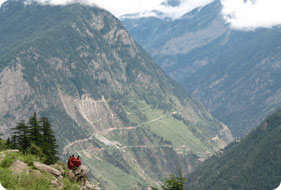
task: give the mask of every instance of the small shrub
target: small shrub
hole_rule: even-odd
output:
[[[70,181],[69,178],[64,178],[63,181],[64,186],[64,190],[80,190],[80,189],[79,185],[75,184],[72,184],[74,183]]]
[[[9,153],[11,154],[7,154],[3,161],[1,162],[0,167],[5,168],[9,168],[12,164],[18,157],[18,154],[16,153]]]
[[[28,154],[37,155],[40,159],[43,163],[46,159],[46,158],[41,148],[36,145],[33,143],[32,142],[29,148],[28,146],[27,152]]]
[[[0,138],[0,151],[6,150],[6,142]]]
[[[36,161],[42,161],[38,156],[30,154],[23,154],[19,152],[13,152],[15,153],[10,153],[6,154],[6,156],[2,162],[1,161],[0,167],[5,168],[9,168],[15,160],[19,160],[25,163],[29,166],[33,166],[33,162]]]
[[[27,155],[22,155],[19,157],[17,158],[20,160],[25,163],[29,166],[33,166],[33,162],[36,161],[40,162],[41,161],[42,161],[38,156],[30,154],[25,154]]]

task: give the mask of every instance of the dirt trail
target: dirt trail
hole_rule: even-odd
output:
[[[170,113],[164,116],[159,117],[155,119],[145,122],[142,123],[137,125],[138,126],[133,126],[117,128],[110,128],[100,131],[94,132],[90,137],[83,139],[76,140],[72,142],[71,142],[65,146],[63,150],[63,154],[66,154],[66,150],[72,146],[76,144],[83,143],[81,142],[86,142],[91,140],[97,135],[105,135],[113,131],[118,130],[131,130],[139,128],[144,126],[145,125],[152,123],[167,117],[171,115],[173,115],[177,113],[175,112],[170,112]],[[127,146],[125,147],[129,147],[131,146]]]
[[[168,144],[164,145],[141,145],[131,146],[127,146],[117,147],[120,148],[159,148],[162,147],[160,148],[166,147],[170,147],[171,148],[174,146],[170,145],[166,145]]]
[[[76,140],[66,145],[63,150],[63,154],[66,154],[66,150],[75,144],[76,144],[89,141],[90,140],[95,136],[95,133],[93,133],[90,137],[83,139]]]

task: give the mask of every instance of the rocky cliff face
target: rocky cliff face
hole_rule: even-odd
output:
[[[0,79],[1,127],[1,132],[8,136],[11,128],[22,119],[26,119],[35,111],[41,116],[48,117],[54,128],[62,157],[74,153],[79,153],[82,157],[82,162],[88,165],[94,178],[99,181],[104,189],[120,189],[145,188],[148,183],[155,184],[159,178],[176,170],[180,164],[188,173],[202,160],[215,151],[223,147],[233,139],[229,129],[212,117],[201,104],[195,101],[180,87],[163,72],[152,60],[131,38],[120,22],[113,16],[102,9],[75,4],[66,6],[43,6],[35,4],[24,5],[17,1],[8,1],[1,6],[0,17]]]
[[[153,57],[156,61],[167,73],[195,96],[199,98],[215,117],[227,124],[235,136],[240,136],[245,134],[255,127],[263,120],[263,116],[270,113],[275,110],[280,108],[280,85],[279,81],[280,77],[280,44],[280,27],[276,27],[271,29],[258,29],[254,31],[234,31],[226,25],[221,14],[221,6],[220,1],[216,1],[204,7],[196,9],[177,20],[172,21],[153,18],[142,18],[137,20],[131,19],[123,20],[123,22],[131,34]]]

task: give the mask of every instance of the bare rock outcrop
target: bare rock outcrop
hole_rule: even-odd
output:
[[[34,162],[33,164],[35,168],[39,169],[38,170],[47,172],[53,174],[56,178],[60,178],[61,180],[62,176],[62,175],[60,171],[52,167],[45,164],[40,163],[38,162]]]
[[[56,165],[52,165],[50,166],[56,169],[61,172],[61,175],[64,176],[65,174],[65,172],[62,166],[57,164]]]
[[[70,170],[69,175],[70,180],[77,182],[81,184],[81,190],[99,190],[100,188],[95,185],[91,184],[87,179],[88,173],[88,169],[85,165],[81,165],[81,166],[72,171],[73,170]]]
[[[83,183],[81,184],[85,184],[87,180],[88,173],[88,169],[85,165],[81,165],[81,166],[72,171],[72,169],[69,173],[69,176],[72,181],[81,182]]]
[[[38,170],[32,170],[32,176],[37,179],[42,178],[45,176]]]
[[[81,187],[81,190],[99,190],[101,189],[97,186],[89,183],[89,181],[85,181],[87,182],[84,184],[85,185]]]
[[[13,174],[18,176],[19,175],[25,173],[25,174],[29,174],[29,166],[25,163],[21,161],[17,160],[15,161],[14,161],[12,165],[11,165],[9,169],[13,172]]]

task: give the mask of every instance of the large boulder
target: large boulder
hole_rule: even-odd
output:
[[[42,178],[45,176],[38,170],[32,170],[32,176],[37,179]]]
[[[63,167],[61,165],[57,164],[53,165],[50,166],[60,171],[62,176],[66,175],[65,174],[65,171]]]
[[[81,166],[75,169],[76,170],[71,170],[69,173],[69,177],[72,181],[81,182],[79,183],[85,184],[87,180],[88,173],[88,169],[85,165],[81,165]]]
[[[88,169],[85,165],[81,165],[81,166],[77,168],[74,172],[75,176],[81,177],[85,177],[85,179],[88,175]]]
[[[99,190],[101,189],[97,186],[89,183],[89,181],[85,181],[87,182],[84,184],[85,185],[81,187],[81,190]]]
[[[81,165],[81,166],[72,171],[72,169],[69,173],[69,176],[72,180],[77,182],[81,184],[81,186],[80,190],[99,190],[100,188],[96,185],[91,184],[87,179],[88,173],[88,169],[85,165]]]
[[[44,171],[52,174],[57,178],[62,178],[61,172],[58,170],[52,167],[45,164],[44,164],[37,162],[33,162],[34,167],[41,171]]]
[[[11,165],[9,169],[13,172],[13,174],[18,176],[23,173],[28,174],[29,174],[29,168],[27,164],[21,161],[17,160],[15,161],[14,161],[12,165]]]

